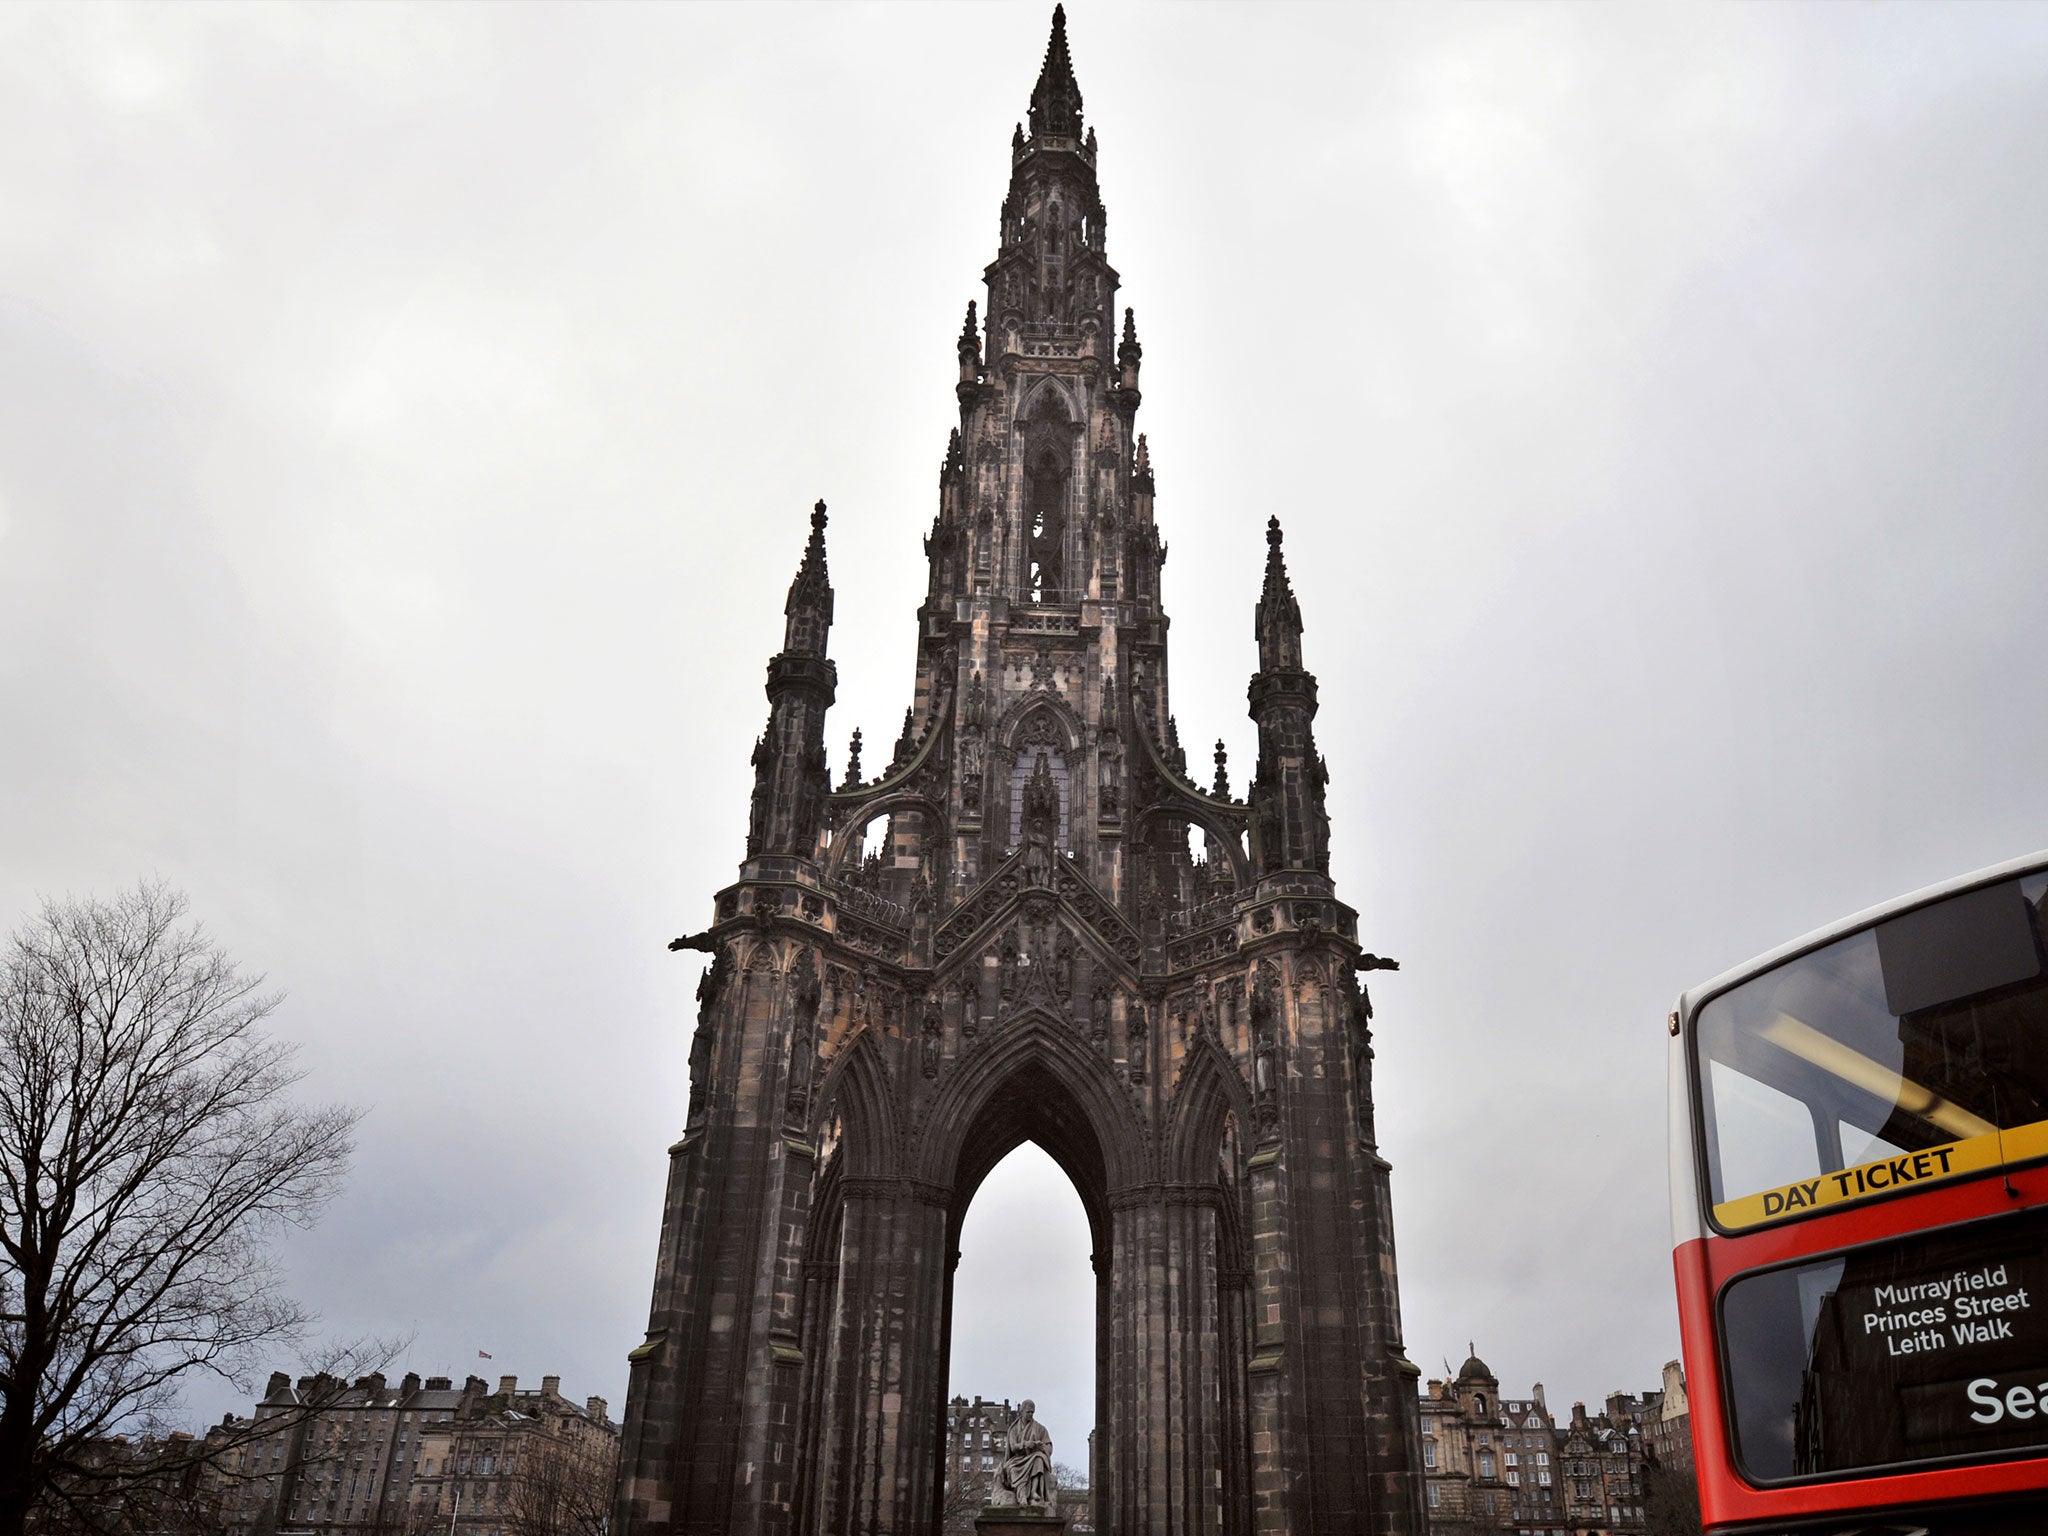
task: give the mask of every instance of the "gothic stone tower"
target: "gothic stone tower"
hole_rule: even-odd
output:
[[[1153,465],[1137,433],[1141,347],[1106,252],[1096,155],[1057,9],[1042,71],[1017,136],[982,324],[971,304],[957,347],[960,421],[943,458],[911,705],[886,768],[869,778],[854,751],[836,790],[828,777],[822,724],[835,689],[823,503],[787,600],[785,646],[770,662],[745,861],[706,931],[676,944],[706,951],[685,1131],[673,1148],[647,1340],[633,1351],[618,1506],[621,1532],[925,1536],[937,1527],[953,1274],[963,1214],[985,1174],[1021,1141],[1034,1140],[1071,1176],[1091,1223],[1097,1284],[1096,1522],[1118,1536],[1269,1532],[1347,1536],[1421,1532],[1415,1376],[1401,1344],[1388,1166],[1375,1150],[1365,955],[1329,879],[1325,771],[1312,731],[1318,701],[1275,521],[1270,522],[1249,697],[1260,753],[1245,799],[1232,796],[1221,749],[1208,787],[1191,777],[1172,712]]]

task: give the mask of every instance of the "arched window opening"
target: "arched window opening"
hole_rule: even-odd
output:
[[[1049,445],[1032,460],[1026,476],[1027,562],[1028,599],[1035,603],[1067,602],[1065,574],[1065,543],[1069,465],[1065,456]]]
[[[920,874],[928,883],[935,878],[925,865],[924,812],[913,808],[901,808],[873,816],[861,826],[849,828],[845,834],[849,845],[836,871],[839,884],[901,904],[911,900]]]
[[[1089,1436],[1094,1428],[1097,1292],[1088,1219],[1076,1190],[1060,1167],[1041,1149],[1028,1141],[1007,1155],[978,1187],[961,1227],[960,1256],[952,1287],[952,1323],[944,1446],[943,1531],[968,1533],[987,1498],[1002,1455],[1000,1432],[1006,1417],[1029,1398],[1051,1437],[1062,1513],[1078,1513],[1088,1507],[1073,1484],[1087,1482]]]

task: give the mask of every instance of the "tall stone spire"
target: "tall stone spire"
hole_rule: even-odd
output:
[[[1052,28],[1041,73],[1033,92],[1029,111],[1032,137],[1078,140],[1081,136],[1082,99],[1069,56],[1063,4],[1056,4],[1052,21]]]
[[[1203,741],[1201,697],[1173,697],[1154,458],[1136,425],[1143,346],[1106,254],[1106,214],[1060,9],[1021,131],[1013,138],[996,252],[932,387],[952,384],[959,412],[942,457],[908,705],[886,761],[853,731],[842,783],[829,788],[822,729],[836,686],[823,502],[787,598],[783,649],[770,661],[745,859],[705,930],[670,947],[706,952],[682,1136],[673,1145],[647,1337],[634,1351],[619,1456],[618,1536],[911,1536],[936,1529],[952,1265],[968,1204],[995,1162],[1028,1138],[1074,1179],[1098,1252],[1096,1526],[1119,1536],[1280,1531],[1416,1536],[1426,1529],[1413,1409],[1416,1371],[1402,1356],[1387,1166],[1375,1152],[1359,920],[1330,884],[1314,694],[1276,520],[1270,524],[1250,699],[1259,753],[1242,801],[1233,797],[1225,748],[1192,767],[1181,740]]]

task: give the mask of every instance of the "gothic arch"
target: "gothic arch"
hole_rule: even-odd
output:
[[[1177,1081],[1162,1157],[1162,1176],[1170,1181],[1200,1184],[1214,1178],[1217,1150],[1227,1121],[1234,1116],[1240,1128],[1253,1122],[1253,1105],[1241,1072],[1223,1049],[1205,1033],[1197,1032],[1185,1052]]]
[[[1020,430],[1028,423],[1052,423],[1071,426],[1083,417],[1084,413],[1066,383],[1056,377],[1046,376],[1027,392],[1019,403],[1015,418]],[[1056,412],[1046,408],[1056,406]]]
[[[1084,727],[1072,707],[1056,694],[1049,691],[1028,695],[1009,706],[998,719],[994,731],[994,738],[1007,750],[1014,751],[1022,745],[1023,734],[1035,715],[1043,713],[1052,717],[1061,733],[1060,751],[1069,752],[1078,750],[1085,737]]]
[[[1043,745],[1052,755],[1051,770],[1059,785],[1061,811],[1058,846],[1072,850],[1082,806],[1087,767],[1084,758],[1085,729],[1069,704],[1051,692],[1033,693],[1011,705],[996,721],[993,737],[997,747],[989,754],[986,826],[989,843],[986,855],[992,860],[1002,858],[1014,845],[1023,778],[1040,747],[1025,738],[1039,720],[1047,722],[1053,739]]]
[[[837,1113],[841,1129],[834,1164],[847,1177],[887,1176],[895,1171],[900,1138],[888,1066],[872,1030],[863,1026],[839,1052],[827,1071],[818,1099],[821,1123]]]
[[[943,813],[939,806],[920,790],[897,789],[858,803],[848,812],[834,819],[831,830],[831,844],[826,858],[825,873],[827,878],[837,878],[842,873],[849,849],[859,847],[860,839],[852,834],[864,829],[879,817],[901,810],[916,811],[926,817],[926,828],[944,826]]]
[[[1085,1047],[1072,1025],[1040,1009],[996,1025],[993,1037],[953,1063],[942,1081],[936,1098],[916,1129],[911,1161],[917,1176],[935,1186],[953,1190],[960,1211],[987,1171],[1024,1140],[1036,1140],[1070,1176],[1087,1206],[1099,1204],[1115,1191],[1142,1180],[1147,1164],[1145,1127],[1107,1061]]]
[[[1240,832],[1230,826],[1206,807],[1189,803],[1184,798],[1177,798],[1153,802],[1138,812],[1134,829],[1142,833],[1150,822],[1162,817],[1171,817],[1191,822],[1213,835],[1222,847],[1231,866],[1235,888],[1242,892],[1256,882],[1249,858],[1244,849]]]

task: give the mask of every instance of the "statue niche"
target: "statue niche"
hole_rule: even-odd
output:
[[[1020,811],[1022,860],[1021,869],[1022,883],[1027,886],[1044,887],[1052,883],[1056,842],[1061,820],[1060,791],[1051,774],[1048,754],[1037,755],[1035,770],[1024,786]]]

